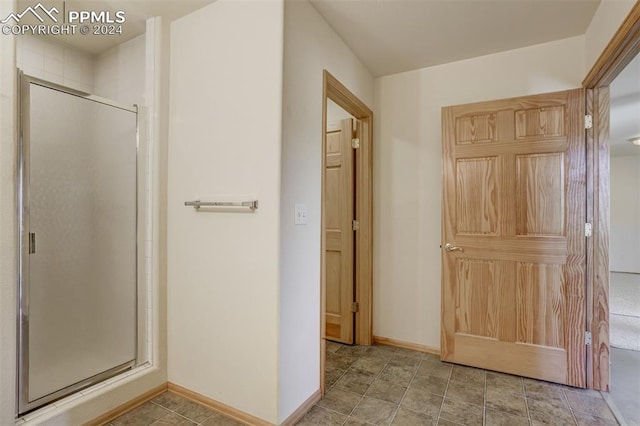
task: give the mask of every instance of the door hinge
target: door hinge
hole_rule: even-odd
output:
[[[359,138],[352,138],[351,145],[353,149],[357,149],[360,148],[360,142]]]
[[[351,312],[356,313],[359,311],[359,304],[357,302],[353,302],[351,306]]]
[[[585,114],[585,129],[592,129],[593,125],[593,120],[592,115],[587,114],[586,116]]]
[[[592,345],[592,333],[589,331],[585,331],[585,345],[589,345],[588,346]]]
[[[591,237],[592,235],[593,228],[591,223],[585,223],[585,237]]]
[[[352,223],[352,230],[354,231],[358,231],[360,227],[359,221],[357,220],[353,220]]]

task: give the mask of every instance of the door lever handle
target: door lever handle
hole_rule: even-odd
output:
[[[445,251],[450,252],[454,251],[458,251],[463,252],[463,248],[455,246],[450,243],[446,243],[444,247]]]

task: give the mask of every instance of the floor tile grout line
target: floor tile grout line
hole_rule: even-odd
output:
[[[396,410],[389,418],[391,423],[397,419],[399,409],[406,398],[409,389],[420,374],[420,369],[431,360],[423,354],[416,355],[391,351],[380,358],[384,361],[377,373],[373,375],[360,395],[357,402],[346,417],[345,422],[351,417],[369,425],[369,421],[352,416],[355,410],[362,402],[366,398],[374,399],[387,404]],[[392,401],[369,395],[373,385],[381,380],[387,381],[382,378],[383,371],[391,365],[408,366],[414,369],[406,387],[393,381],[388,384],[405,387],[401,397]],[[553,389],[544,389],[540,392],[536,391],[531,395],[526,385],[527,379],[519,377],[519,389],[525,402],[526,418],[530,425],[533,421],[530,403],[535,400],[546,401],[545,395]],[[578,415],[598,417],[587,412],[574,410],[569,401],[570,392],[579,393],[572,389],[552,384],[561,392],[550,392],[560,397],[560,401],[564,402],[564,407],[568,408],[574,424],[578,425]],[[488,386],[489,371],[480,369],[484,371],[482,388],[483,392],[483,406],[482,423],[486,426],[488,411]],[[452,383],[453,371],[457,367],[453,365],[447,377],[445,389],[436,419],[437,423],[443,420],[442,415],[445,400]],[[352,366],[359,360],[371,356],[376,357],[375,354],[365,351],[360,353],[349,365],[346,371],[356,372],[356,367]],[[534,383],[546,384],[544,381],[530,380]],[[423,375],[436,378],[427,371]],[[417,413],[425,413],[418,409]]]
[[[171,412],[172,413],[176,414],[181,417],[188,420],[193,423],[197,425],[201,425],[201,423],[194,420],[171,409],[158,403],[152,401],[148,401],[153,404],[163,408]],[[207,419],[213,416],[213,414],[209,416],[208,415]],[[154,422],[158,420],[157,418]]]
[[[352,411],[360,404],[371,386],[382,374],[382,373],[388,365],[390,365],[391,360],[392,360],[394,355],[389,359],[387,359],[385,364],[383,367],[374,378],[370,385],[369,386],[365,391],[362,396],[362,398],[354,408]],[[392,418],[389,424],[391,424],[397,412],[398,406],[396,406],[396,409]],[[395,349],[393,349],[392,353],[394,354],[396,353]],[[376,399],[378,398],[373,398]]]
[[[581,393],[577,390],[564,386],[561,388],[566,399],[567,405],[574,416],[575,424],[580,424],[577,420],[577,414],[589,416],[601,419],[607,420],[600,416],[593,413],[578,410],[573,408],[571,404],[568,400],[568,395],[571,393],[598,400],[603,400],[606,405],[606,401],[602,395],[596,397],[586,394]],[[609,407],[609,409],[615,422],[619,424],[618,420]]]
[[[526,411],[527,413],[527,418],[530,425],[532,425],[533,421],[530,414],[528,398],[527,399],[526,389],[525,385],[524,380],[521,376],[520,378],[521,386],[522,393],[524,397]]]
[[[484,386],[483,401],[483,425],[486,425],[486,421],[487,399],[487,374],[485,370]]]
[[[390,359],[387,359],[381,370],[377,374],[372,381],[365,390],[358,401],[351,410],[345,419],[343,426],[352,415],[355,410],[363,400],[372,383],[382,374],[387,365],[389,365]],[[343,375],[350,369],[357,360],[362,359],[363,355],[364,354],[360,354],[357,359],[352,362]],[[364,420],[358,418],[358,420]],[[365,422],[370,424],[369,422],[365,421]],[[367,349],[365,352],[369,351]],[[336,382],[337,384],[337,379]]]
[[[345,420],[343,421],[342,425],[344,425],[348,419],[349,419],[350,415],[345,415],[344,413],[337,411],[334,409],[328,407],[320,406],[316,404],[314,407],[317,407],[323,410],[331,412],[342,416],[346,416]]]
[[[436,424],[440,422],[442,410],[444,405],[446,396],[450,382],[451,382],[451,378],[453,375],[454,366],[453,368],[452,366],[449,376],[447,380],[447,382],[441,403],[441,404],[436,421]]]
[[[529,398],[524,378],[521,378],[521,379],[525,401],[526,406],[527,410],[527,414],[529,419],[529,423],[533,425],[533,419],[531,416],[531,411],[529,407]]]
[[[569,402],[564,388],[561,388],[562,394],[563,397],[566,404],[569,409],[573,420],[576,426],[578,425],[577,419],[574,412],[573,408]]]
[[[406,387],[404,392],[400,400],[396,406],[396,410],[390,422],[390,424],[392,424],[396,417],[400,407],[410,387],[418,373],[419,370],[425,360],[424,355],[418,364],[413,374],[411,379]]]
[[[383,366],[370,383],[358,402],[351,411],[351,412],[345,420],[345,423],[365,397],[377,400],[394,405],[395,410],[389,424],[391,424],[395,418],[400,407],[400,403],[396,403],[366,395],[370,388],[378,379],[382,380],[380,377],[387,366],[392,365],[391,363],[396,356],[407,356],[399,353],[393,348],[391,352],[391,357],[386,359],[380,358],[386,361]],[[417,372],[424,358],[422,355],[410,381],[405,390],[402,400],[406,394],[409,386],[417,374]],[[404,387],[396,383],[390,382],[391,384]],[[357,359],[349,366],[350,369],[357,360]],[[361,354],[358,359],[362,358],[364,354]],[[356,417],[354,417],[360,420],[370,423]]]

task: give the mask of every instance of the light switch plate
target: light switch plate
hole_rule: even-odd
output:
[[[306,225],[308,222],[308,212],[307,205],[305,204],[295,204],[295,209],[294,224],[297,225]]]

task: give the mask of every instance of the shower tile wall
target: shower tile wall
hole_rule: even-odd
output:
[[[90,93],[94,92],[94,62],[92,56],[69,47],[61,43],[38,37],[25,35],[16,37],[16,52],[17,66],[29,75]]]
[[[106,51],[95,57],[94,66],[94,80],[95,94],[104,97],[127,104],[144,104],[145,74],[145,36],[141,35]]]
[[[90,93],[128,105],[136,104],[141,107],[141,117],[145,116],[146,109],[149,105],[146,94],[146,77],[147,67],[146,58],[147,40],[144,34],[96,55],[91,55],[71,48],[61,43],[44,38],[25,35],[16,38],[16,52],[17,66],[29,75]],[[142,307],[146,308],[146,314],[140,315],[143,339],[141,359],[148,359],[151,355],[151,324],[148,320],[151,316],[152,307],[151,286],[153,277],[152,270],[152,227],[150,206],[152,206],[152,176],[150,162],[153,157],[153,147],[147,141],[145,126],[142,121],[140,127],[139,162],[139,210],[145,224],[143,241],[139,241],[138,246],[143,250],[138,262],[140,284],[145,290],[140,295]]]
[[[145,224],[144,235],[139,242],[140,255],[138,264],[139,272],[139,284],[146,290],[139,292],[140,306],[146,307],[146,315],[139,315],[139,319],[144,342],[141,353],[141,359],[148,359],[151,355],[151,337],[152,333],[150,320],[152,312],[151,293],[153,276],[152,271],[152,223],[150,206],[152,205],[151,188],[152,177],[150,165],[153,157],[153,147],[149,140],[145,117],[150,103],[146,95],[146,79],[147,65],[145,61],[147,46],[147,39],[144,34],[101,53],[94,58],[94,93],[99,96],[129,105],[137,104],[140,108],[140,140],[138,156],[139,160],[139,213],[142,217],[141,221]]]

